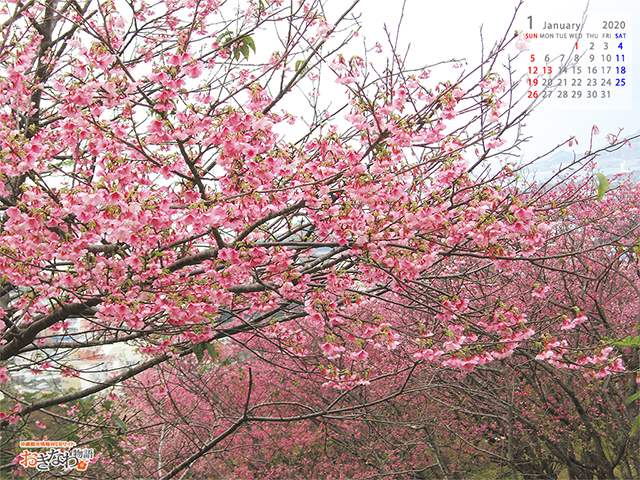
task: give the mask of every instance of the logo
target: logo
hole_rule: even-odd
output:
[[[38,471],[45,472],[57,468],[62,468],[68,471],[75,469],[79,471],[83,471],[87,469],[91,461],[95,456],[94,449],[84,448],[75,448],[76,442],[56,441],[24,441],[19,443],[21,448],[25,448],[20,455],[21,459],[19,464],[25,467],[35,467]],[[48,448],[49,450],[45,452],[36,452],[30,451],[26,448]]]

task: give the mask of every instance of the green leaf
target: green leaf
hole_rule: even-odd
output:
[[[109,435],[107,435],[102,437],[106,444],[111,454],[114,450],[121,455],[124,456],[125,454],[124,450],[120,447],[119,443],[119,439],[116,438]]]
[[[251,36],[246,35],[248,36],[243,37],[242,41],[255,52],[256,52],[255,42],[254,41]]]
[[[201,343],[194,344],[193,347],[193,351],[199,363],[201,363],[203,359],[204,355],[205,348],[204,346],[204,342],[199,342]]]
[[[243,43],[239,48],[240,51],[245,58],[246,59],[248,59],[250,51],[249,50],[249,46],[245,43]]]
[[[599,200],[603,198],[604,194],[608,191],[609,187],[609,183],[605,175],[601,173],[596,173],[596,177],[598,181],[598,185],[597,190],[598,190],[597,199]]]
[[[640,399],[640,392],[636,392],[636,393],[627,398],[626,403],[629,404],[639,399]]]
[[[229,30],[221,34],[217,37],[217,42],[220,44],[224,44],[231,40],[233,37],[233,32]]]
[[[127,433],[126,432],[128,428],[127,426],[121,418],[117,415],[113,415],[112,418],[114,418],[115,421],[118,426],[119,426],[123,433]]]
[[[640,347],[640,336],[632,337],[633,336],[628,336],[624,339],[613,343],[614,346],[625,347]]]
[[[113,445],[114,443],[113,439],[109,436],[103,436],[103,441],[106,445],[110,453],[113,451]]]
[[[214,360],[216,359],[218,354],[216,349],[214,345],[210,343],[204,343],[204,346],[209,354],[209,355],[213,361]]]
[[[637,415],[634,422],[630,432],[630,436],[632,436],[637,432],[640,427],[640,415]]]

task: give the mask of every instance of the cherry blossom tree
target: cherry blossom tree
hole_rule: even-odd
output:
[[[129,431],[118,444],[123,451],[136,451],[125,457],[113,454],[106,468],[115,477],[160,476],[192,455],[198,439],[211,439],[212,430],[232,420],[244,406],[246,381],[251,368],[254,402],[250,407],[250,415],[256,419],[191,464],[187,474],[197,478],[369,478],[376,475],[392,478],[439,478],[456,470],[446,456],[454,451],[445,444],[456,436],[439,431],[438,422],[448,421],[449,410],[438,420],[438,404],[424,401],[429,397],[413,385],[401,395],[393,395],[399,389],[396,375],[372,381],[371,391],[391,393],[383,402],[372,402],[374,394],[363,389],[346,392],[338,398],[331,398],[331,391],[323,387],[320,375],[290,374],[296,369],[293,362],[272,366],[256,357],[237,363],[225,350],[213,361],[199,363],[193,357],[165,366],[127,386],[127,394],[101,414],[128,417]],[[480,470],[475,453],[457,458],[457,467],[472,472]],[[333,412],[328,415],[314,415],[312,409],[325,410],[330,400]],[[423,422],[429,417],[429,429],[423,431]],[[354,402],[367,407],[353,409]]]
[[[192,432],[192,455],[171,465],[159,461],[155,475],[170,479],[241,431],[257,424],[309,421],[359,412],[404,394],[418,366],[430,361],[465,372],[510,355],[523,343],[537,340],[524,304],[488,302],[482,278],[489,270],[512,271],[538,254],[553,228],[553,213],[573,199],[522,190],[515,166],[505,161],[521,145],[520,122],[531,109],[518,101],[517,89],[500,78],[501,58],[527,47],[510,25],[478,67],[451,69],[448,80],[432,80],[429,67],[410,70],[391,42],[386,67],[367,60],[380,46],[351,57],[340,54],[357,32],[356,2],[335,15],[321,0],[292,3],[262,0],[241,2],[238,9],[217,0],[144,2],[43,1],[1,3],[0,86],[0,214],[1,381],[6,409],[1,414],[4,459],[13,458],[15,441],[37,434],[44,418],[62,421],[61,406],[76,429],[68,435],[85,441],[97,428],[96,444],[122,448],[116,438],[129,428],[126,419],[108,414],[109,394],[126,380],[155,381],[163,376],[161,366],[191,355],[200,359],[230,348],[236,365],[258,358],[320,384],[320,401],[284,406],[266,399],[256,380],[269,370],[234,373],[239,386],[225,401],[232,407],[208,434]],[[74,391],[24,397],[12,380],[27,370],[83,378],[91,384]],[[142,358],[99,379],[69,359],[121,345],[135,347]],[[623,367],[600,351],[585,355],[583,369],[594,359],[607,374]],[[555,362],[557,345],[547,344],[542,356]],[[584,322],[581,309],[566,320],[575,327]],[[88,420],[92,414],[103,416],[99,424]],[[331,92],[331,103],[320,92]]]
[[[510,439],[510,461],[513,469],[538,477],[553,478],[564,468],[570,478],[629,478],[637,475],[640,459],[638,448],[638,341],[639,287],[638,250],[638,187],[634,180],[619,178],[615,191],[598,201],[583,200],[584,182],[569,182],[558,194],[574,200],[558,218],[554,238],[547,241],[544,254],[516,278],[516,288],[506,279],[501,279],[503,292],[514,292],[524,305],[529,305],[529,320],[537,331],[546,332],[537,344],[538,350],[519,348],[513,357],[468,380],[469,390],[458,388],[470,402],[489,415],[482,417],[492,436]],[[594,371],[585,372],[580,367],[586,364],[594,365]],[[482,401],[476,403],[480,392],[489,392]],[[615,341],[627,337],[625,342]],[[522,295],[529,290],[530,296]]]
[[[273,348],[283,335],[252,339],[251,348],[235,346],[213,351],[214,361],[204,356],[201,364],[192,356],[129,385],[120,415],[134,416],[131,433],[122,439],[122,448],[138,454],[110,465],[114,472],[130,472],[131,476],[150,476],[191,456],[187,439],[211,437],[210,428],[238,417],[246,394],[246,377],[252,370],[253,403],[248,410],[255,421],[191,465],[189,473],[197,478],[214,474],[219,478],[310,477],[467,478],[471,475],[498,478],[513,476],[556,479],[563,471],[571,478],[632,478],[637,470],[639,455],[633,424],[638,415],[637,401],[627,401],[638,392],[638,349],[613,340],[637,334],[638,296],[637,236],[638,186],[628,181],[617,186],[600,201],[595,201],[588,184],[568,181],[557,194],[575,200],[554,218],[554,236],[546,241],[545,249],[519,268],[485,274],[482,281],[466,282],[467,289],[482,285],[482,299],[494,307],[484,309],[484,320],[472,318],[480,313],[469,310],[459,315],[459,321],[474,326],[475,333],[495,333],[494,341],[508,343],[488,320],[496,314],[503,323],[526,309],[530,326],[543,333],[536,342],[522,343],[509,354],[496,348],[493,361],[480,364],[429,361],[414,347],[367,349],[366,344],[383,346],[396,339],[392,334],[363,336],[362,349],[347,360],[375,365],[378,375],[367,378],[371,385],[332,396],[317,361],[325,352],[324,346],[308,344],[306,355],[277,356],[288,349],[286,342]],[[405,330],[411,321],[434,322],[424,309],[409,308],[405,306],[359,312],[363,323],[378,315],[387,321],[389,332]],[[440,357],[452,352],[460,358],[473,358],[461,348],[445,348]],[[331,351],[336,368],[344,367],[344,358]],[[484,344],[474,341],[470,348],[479,349]],[[329,404],[334,412],[321,415]],[[397,375],[410,367],[411,375]],[[433,288],[444,288],[439,278]],[[480,297],[471,304],[480,305]]]

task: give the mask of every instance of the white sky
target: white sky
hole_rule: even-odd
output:
[[[525,133],[533,137],[532,141],[524,147],[525,157],[530,157],[544,152],[573,135],[579,140],[579,151],[585,151],[582,147],[587,145],[592,126],[597,124],[602,133],[599,139],[604,144],[604,135],[624,128],[624,133],[630,135],[640,129],[640,116],[637,111],[640,105],[640,90],[635,86],[632,74],[640,65],[637,56],[632,53],[634,19],[640,19],[640,0],[524,0],[511,31],[542,32],[544,23],[582,23],[583,13],[589,3],[583,37],[589,32],[599,32],[594,51],[596,63],[589,64],[585,56],[578,65],[616,66],[616,62],[602,63],[602,55],[609,52],[614,55],[624,53],[615,49],[614,41],[610,42],[608,51],[604,52],[603,21],[625,21],[625,30],[615,29],[610,32],[625,32],[624,46],[626,72],[624,89],[607,87],[615,96],[613,100],[563,100],[547,101],[527,120]],[[482,24],[486,52],[506,31],[519,0],[407,0],[400,35],[400,43],[405,46],[411,42],[410,58],[416,66],[430,64],[453,58],[466,58],[470,69],[478,63],[480,56],[480,28]],[[358,8],[362,13],[362,34],[370,45],[384,38],[383,27],[385,23],[394,36],[402,8],[403,0],[363,0]],[[543,66],[544,62],[539,60],[548,52],[570,52],[576,39],[561,40],[531,40],[520,70],[523,74],[530,64],[525,63],[533,52],[537,58],[536,65]],[[590,45],[584,37],[578,43],[578,53],[584,53]],[[585,83],[592,76],[583,73],[582,78]],[[532,16],[533,29],[529,29],[529,16]],[[595,75],[600,83],[603,75]],[[581,91],[586,96],[586,84]],[[603,88],[598,85],[598,96]]]

